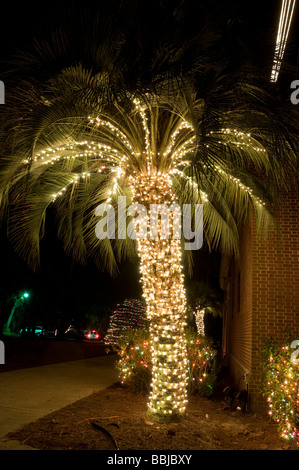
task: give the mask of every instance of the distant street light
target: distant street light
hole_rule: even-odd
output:
[[[9,334],[11,333],[10,328],[11,323],[15,312],[16,308],[20,306],[23,300],[29,298],[30,296],[31,295],[27,292],[24,292],[15,298],[15,301],[10,313],[9,317],[6,323],[3,328],[3,334]]]

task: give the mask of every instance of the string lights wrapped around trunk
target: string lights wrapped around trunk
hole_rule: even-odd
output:
[[[151,391],[148,406],[148,414],[155,418],[168,420],[177,419],[185,413],[187,401],[187,359],[185,333],[186,319],[186,301],[182,263],[181,241],[173,236],[173,223],[175,215],[169,211],[169,235],[167,239],[163,239],[161,219],[153,230],[150,225],[151,204],[166,204],[170,207],[177,202],[167,175],[152,173],[137,177],[132,182],[134,200],[141,201],[147,208],[146,220],[147,236],[137,240],[140,259],[140,265],[144,295],[147,307],[147,316],[150,323],[150,343],[152,358],[152,376]]]
[[[205,326],[204,321],[205,309],[202,309],[198,308],[194,313],[196,323],[197,331],[199,335],[204,336],[205,334]]]

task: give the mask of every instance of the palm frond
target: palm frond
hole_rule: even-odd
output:
[[[169,55],[164,63],[158,52],[156,58],[161,67],[151,78],[152,87],[148,80],[128,80],[125,64],[120,58],[125,36],[116,37],[117,28],[110,29],[105,25],[101,45],[97,47],[88,34],[84,48],[93,45],[89,55],[93,59],[89,65],[83,57],[52,73],[46,73],[46,78],[41,84],[34,73],[14,88],[0,121],[1,144],[3,157],[0,168],[1,214],[7,214],[10,235],[16,248],[32,265],[39,254],[38,242],[43,234],[45,216],[50,207],[55,212],[58,235],[63,241],[65,250],[81,263],[91,258],[114,273],[121,257],[136,257],[135,241],[128,238],[98,240],[95,235],[96,219],[95,210],[99,204],[112,203],[116,216],[116,228],[120,224],[115,197],[126,194],[129,203],[132,199],[129,180],[151,172],[171,177],[176,197],[180,204],[204,204],[203,221],[205,239],[211,248],[237,254],[239,247],[239,231],[241,224],[253,214],[261,228],[271,221],[277,188],[287,188],[289,176],[296,173],[298,164],[297,111],[280,102],[259,86],[228,73],[224,62],[212,64],[205,55],[197,61],[192,73],[173,73],[177,59],[173,56],[174,67],[165,68],[170,59],[171,43],[168,48]],[[46,43],[39,44],[36,56],[24,58],[24,62],[42,68],[59,57],[63,57],[70,46],[68,36],[61,30],[52,44]],[[192,253],[184,251],[184,256],[188,272],[192,269]],[[101,22],[96,17],[93,26]],[[60,47],[57,38],[63,39]]]

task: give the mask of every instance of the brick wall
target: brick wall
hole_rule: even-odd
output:
[[[271,336],[282,342],[285,337],[285,329],[288,328],[295,336],[299,330],[299,220],[298,211],[299,197],[288,195],[277,210],[276,218],[281,232],[280,236],[275,229],[271,229],[266,242],[257,233],[254,222],[252,225],[252,322],[252,365],[250,386],[252,399],[251,408],[256,411],[266,411],[265,401],[258,392],[258,387],[261,372],[258,363],[258,349],[262,347],[263,342]]]
[[[294,339],[299,339],[299,219],[298,212],[299,196],[285,196],[282,206],[278,208],[276,216],[281,232],[281,237],[273,227],[266,241],[258,234],[253,220],[242,228],[240,235],[240,255],[238,260],[231,260],[229,271],[225,272],[226,284],[226,304],[224,317],[226,336],[225,358],[229,366],[232,378],[237,386],[241,375],[250,372],[247,378],[239,387],[248,387],[249,395],[249,410],[256,412],[267,412],[266,402],[259,392],[261,374],[258,351],[262,348],[265,339],[273,337],[280,341],[284,339],[286,326],[294,333]]]
[[[231,265],[230,277],[231,279],[231,294],[232,298],[231,315],[231,324],[229,334],[229,356],[228,360],[231,373],[234,379],[235,384],[239,389],[246,387],[241,377],[251,369],[252,323],[251,313],[252,311],[252,280],[251,257],[251,248],[250,225],[246,223],[243,227],[240,233],[240,254],[239,259],[234,261]]]

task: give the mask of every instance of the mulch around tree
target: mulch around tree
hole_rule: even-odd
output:
[[[18,432],[10,433],[7,438],[17,440],[36,449],[45,450],[149,450],[298,450],[288,443],[281,440],[278,434],[276,424],[265,416],[258,416],[249,412],[233,411],[219,398],[209,398],[197,395],[190,397],[186,418],[181,423],[162,424],[146,419],[147,395],[124,388],[118,384],[114,386],[93,394],[27,425]]]
[[[181,422],[167,425],[153,422],[146,418],[147,394],[135,392],[117,385],[95,393],[29,424],[17,432],[10,433],[6,438],[8,442],[15,439],[36,449],[45,450],[137,450],[162,450],[289,450],[298,450],[279,438],[276,424],[266,416],[255,415],[249,412],[232,411],[223,400],[223,388],[228,384],[225,375],[219,381],[212,398],[196,395],[190,396],[186,418]],[[0,369],[5,371],[65,361],[82,359],[105,354],[104,345],[79,342],[46,341],[12,338],[5,338],[6,352],[6,365]]]

